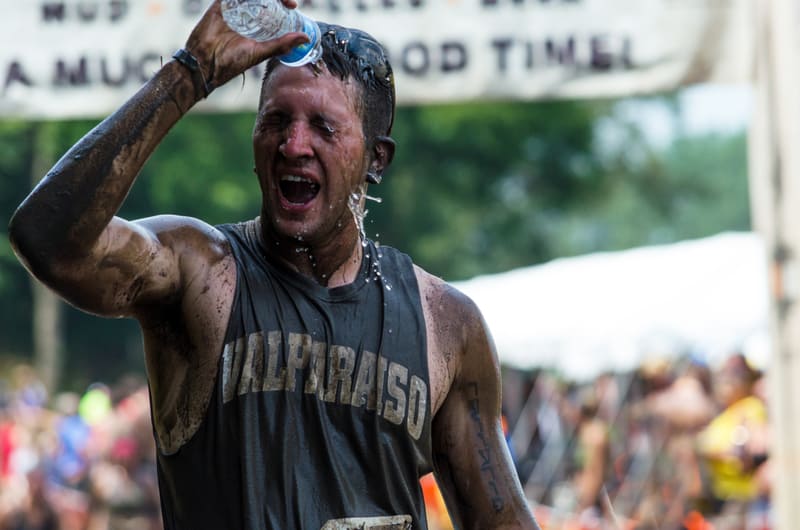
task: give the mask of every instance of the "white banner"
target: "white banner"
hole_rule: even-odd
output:
[[[752,70],[751,4],[746,0],[298,0],[302,10],[313,18],[365,29],[385,44],[393,60],[399,103],[447,102],[482,99],[585,98],[612,97],[659,92],[695,82],[749,83]],[[181,46],[206,7],[207,0],[0,0],[3,16],[0,20],[0,117],[64,118],[106,115],[121,104]],[[206,110],[254,110],[260,78],[259,67],[245,76],[244,85],[236,79],[213,94],[201,107]]]

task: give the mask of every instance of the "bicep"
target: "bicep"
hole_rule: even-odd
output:
[[[446,399],[434,419],[433,434],[435,472],[453,520],[461,528],[536,528],[511,460],[501,426],[501,388],[499,364],[491,337],[477,309],[473,308],[464,324],[460,364]]]
[[[179,263],[175,249],[162,241],[161,234],[172,221],[165,218],[156,217],[133,222],[114,217],[87,255],[65,260],[54,267],[55,274],[49,285],[70,303],[83,310],[103,316],[132,316],[137,305],[154,301],[165,300],[176,293],[180,285]]]

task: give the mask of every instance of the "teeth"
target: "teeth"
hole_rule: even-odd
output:
[[[282,182],[283,181],[296,182],[301,182],[314,183],[311,180],[300,176],[294,175],[285,175],[281,177]]]

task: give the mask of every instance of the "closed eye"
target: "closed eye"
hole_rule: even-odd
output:
[[[269,113],[262,116],[259,125],[259,129],[265,131],[280,131],[286,129],[289,124],[289,119],[287,115],[275,112],[277,113]]]
[[[313,126],[322,132],[325,136],[332,137],[336,133],[336,129],[327,121],[321,118],[317,118],[312,121]]]

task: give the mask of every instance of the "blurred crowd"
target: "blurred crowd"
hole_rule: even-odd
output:
[[[646,362],[630,373],[606,373],[584,383],[569,382],[548,371],[503,370],[503,410],[508,444],[526,495],[543,530],[658,530],[771,530],[769,432],[765,373],[753,368],[744,355],[735,353],[714,367],[695,356],[667,357]],[[452,530],[434,481],[428,476],[424,480],[431,530]]]
[[[630,373],[602,375],[584,384],[567,383],[546,372],[526,373],[507,371],[504,375],[504,409],[510,424],[509,442],[526,495],[537,508],[537,517],[544,528],[613,529],[766,530],[770,528],[770,482],[768,414],[765,390],[765,375],[751,366],[743,355],[736,353],[714,367],[695,357],[649,361]]]
[[[83,393],[66,393],[50,396],[32,369],[26,365],[17,365],[7,374],[0,375],[0,530],[153,530],[161,528],[159,501],[155,464],[155,450],[150,419],[147,387],[140,378],[128,376],[112,386],[100,383],[91,384]]]
[[[503,412],[508,444],[527,497],[543,529],[587,530],[600,529],[771,530],[768,408],[765,393],[765,374],[753,368],[742,354],[734,354],[717,366],[710,366],[695,357],[647,362],[631,373],[605,373],[586,383],[569,382],[547,371],[503,370]],[[20,365],[0,375],[0,530],[153,530],[161,528],[154,448],[146,382],[130,375],[113,384],[94,383],[82,392],[49,396],[31,367]],[[431,530],[452,529],[435,482],[430,474],[422,479]]]

